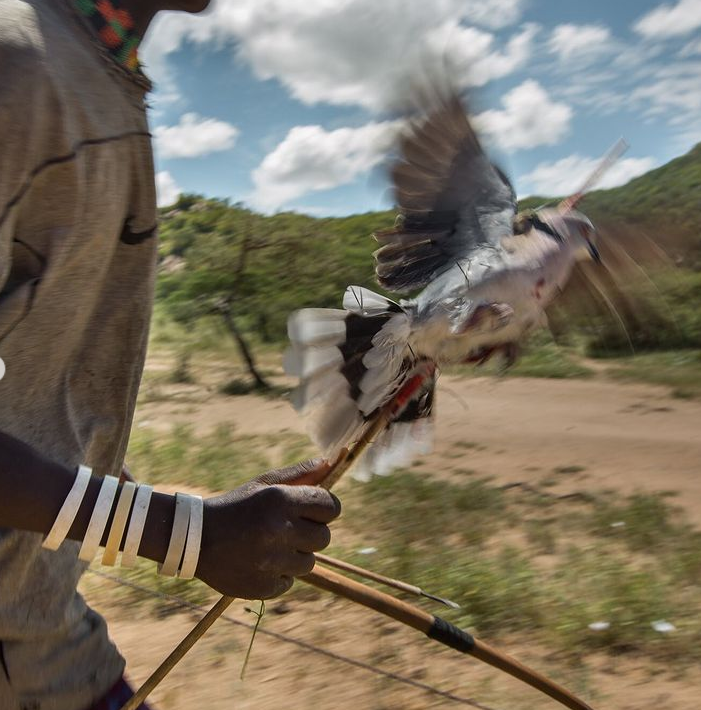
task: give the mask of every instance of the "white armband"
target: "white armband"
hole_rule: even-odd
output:
[[[86,562],[91,562],[97,552],[109,518],[119,483],[119,479],[112,476],[104,476],[102,483],[79,553],[79,559]]]
[[[119,499],[102,559],[102,565],[114,566],[119,551],[119,547],[122,540],[129,516],[136,488],[136,484],[130,481],[128,481],[123,484]]]
[[[173,525],[166,557],[162,565],[158,565],[158,573],[165,576],[176,576],[181,564],[186,543],[190,517],[191,503],[191,498],[188,494],[176,493],[175,500],[176,505]]]
[[[153,487],[149,485],[143,484],[138,486],[121,559],[121,566],[126,567],[132,567],[135,565],[146,521],[148,511],[153,491]]]
[[[74,522],[88,488],[92,472],[91,468],[84,465],[79,465],[73,485],[64,502],[50,531],[42,544],[43,548],[55,551],[66,538]]]
[[[180,575],[181,579],[190,579],[194,578],[200,554],[203,525],[203,513],[204,511],[203,500],[201,496],[193,495],[191,498],[191,503],[189,523],[187,538]]]

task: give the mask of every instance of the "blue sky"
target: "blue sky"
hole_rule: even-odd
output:
[[[406,106],[408,82],[441,75],[435,67],[449,67],[450,81],[468,95],[470,112],[486,147],[515,183],[519,195],[572,193],[608,148],[622,135],[631,147],[604,179],[603,186],[620,184],[690,149],[701,137],[701,0],[676,0],[665,4],[651,0],[590,0],[581,3],[546,0],[308,0],[214,0],[207,14],[196,17],[174,12],[160,17],[143,47],[142,58],[156,88],[151,98],[160,203],[171,203],[180,190],[240,201],[262,211],[293,210],[318,215],[340,215],[391,207],[391,197],[383,168],[402,123],[397,117]]]

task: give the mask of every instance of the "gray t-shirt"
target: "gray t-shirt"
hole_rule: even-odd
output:
[[[122,68],[109,56],[68,0],[0,0],[0,355],[7,369],[0,383],[0,428],[65,466],[90,465],[98,475],[118,475],[123,463],[146,349],[156,260],[156,204],[152,155],[144,101],[149,81]],[[42,550],[40,534],[0,529],[0,710],[81,710],[98,700],[120,676],[125,664],[108,638],[103,619],[87,607],[75,588],[85,566],[77,561],[77,543],[66,542],[57,553]]]

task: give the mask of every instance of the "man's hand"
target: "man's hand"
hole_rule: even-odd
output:
[[[308,573],[314,566],[313,552],[324,549],[330,542],[330,532],[327,524],[340,515],[340,503],[337,498],[317,485],[324,480],[329,470],[328,463],[308,462],[291,467],[267,473],[228,493],[205,501],[202,542],[197,577],[227,596],[260,599],[274,597],[288,590],[296,576]],[[75,480],[75,471],[46,459],[29,446],[7,434],[0,432],[0,526],[46,534],[51,528]],[[160,562],[164,560],[172,531],[175,506],[174,495],[154,491],[139,549],[139,556]],[[68,536],[72,540],[83,541],[102,483],[101,477],[93,476]]]
[[[330,532],[327,524],[338,516],[341,508],[339,500],[326,490],[314,486],[324,479],[329,469],[329,464],[313,461],[269,472],[226,494],[205,500],[204,523],[201,552],[196,576],[220,592],[229,596],[252,599],[265,599],[280,595],[291,587],[294,577],[308,573],[314,566],[313,552],[324,549],[330,543]]]

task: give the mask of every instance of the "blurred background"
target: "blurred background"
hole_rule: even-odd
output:
[[[232,488],[262,471],[316,454],[287,398],[292,382],[281,373],[286,318],[303,306],[338,307],[348,283],[374,288],[371,232],[391,226],[395,215],[384,170],[412,87],[440,66],[468,97],[469,110],[487,149],[517,187],[522,207],[534,207],[575,191],[619,135],[632,147],[580,206],[602,233],[601,250],[611,273],[579,271],[549,315],[551,328],[532,337],[514,368],[456,368],[443,373],[439,383],[435,450],[405,470],[363,485],[349,478],[338,487],[345,514],[335,526],[331,554],[423,587],[460,603],[458,612],[428,607],[580,693],[598,708],[695,708],[701,684],[701,142],[701,0],[561,3],[546,0],[387,0],[380,4],[366,0],[217,0],[201,18],[166,14],[155,27],[141,58],[155,83],[151,113],[157,159],[160,212],[160,267],[149,354],[127,460],[134,476],[167,489],[211,494]],[[379,710],[462,706],[522,710],[557,706],[515,681],[363,610],[298,583],[289,595],[268,604],[243,683],[239,677],[257,604],[237,603],[154,695],[162,710],[326,706]],[[198,613],[186,604],[210,604],[216,597],[202,585],[155,577],[146,562],[134,572],[120,571],[127,586],[94,574],[85,576],[83,591],[108,620],[135,682],[142,681],[191,626]]]

